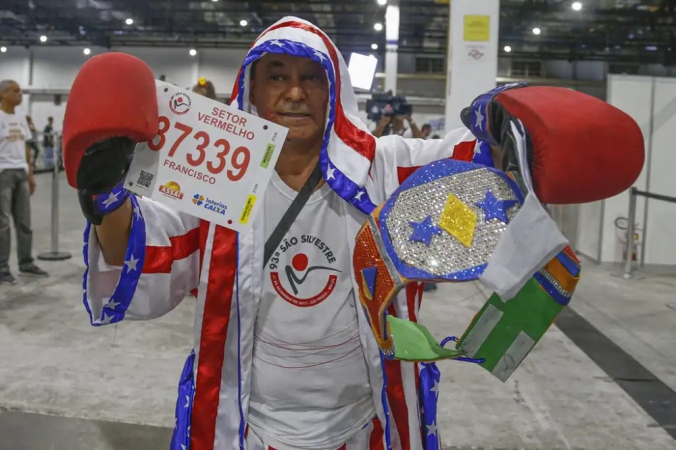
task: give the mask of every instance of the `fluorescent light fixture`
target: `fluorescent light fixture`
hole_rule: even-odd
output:
[[[508,53],[512,51],[512,50],[511,46],[508,46],[508,45],[504,47],[504,51]]]
[[[376,73],[378,59],[372,56],[356,53],[351,53],[348,70],[353,87],[366,90],[370,90]]]
[[[377,0],[377,3],[382,6],[386,5],[387,4],[387,0]]]
[[[377,50],[378,48],[378,44],[374,43],[372,44],[371,45],[371,49],[373,50]]]
[[[48,40],[47,36],[43,35],[41,36],[40,37],[40,41],[43,43],[47,41]]]
[[[190,56],[196,56],[197,54],[197,50],[195,49],[190,49],[189,52]]]
[[[84,55],[89,55],[91,52],[92,51],[88,48],[85,48],[83,51]]]
[[[244,19],[243,18],[240,22],[240,26],[244,27],[248,25],[248,21]]]
[[[577,1],[572,4],[572,9],[576,11],[580,11],[581,10],[583,6],[581,2]]]
[[[132,25],[134,22],[135,21],[131,18],[127,18],[125,22],[128,25]]]
[[[540,35],[541,33],[541,29],[537,27],[536,27],[532,29],[533,34],[536,35]]]
[[[1,47],[0,48],[0,52],[4,53],[7,52],[7,47],[3,47],[5,46]]]
[[[382,31],[383,29],[383,25],[380,23],[375,23],[374,25],[374,29],[377,31]]]

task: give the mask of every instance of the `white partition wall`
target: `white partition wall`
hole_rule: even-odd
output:
[[[654,101],[652,127],[652,149],[650,157],[648,180],[648,191],[652,193],[676,197],[676,79],[670,78],[655,78]],[[646,218],[644,261],[648,265],[662,266],[667,265],[676,265],[676,204],[657,200],[649,199],[646,207],[647,211]]]
[[[9,79],[16,80],[27,93],[20,109],[25,113],[33,116],[34,122],[39,130],[43,129],[49,116],[54,117],[56,131],[61,131],[68,92],[80,68],[90,58],[109,51],[100,47],[89,47],[90,53],[84,54],[85,47],[71,46],[37,46],[29,49],[22,47],[8,47],[8,51],[0,54],[0,80]],[[158,79],[163,74],[168,82],[187,88],[196,84],[199,77],[205,77],[213,82],[219,95],[224,98],[229,97],[240,66],[246,54],[246,50],[238,49],[198,49],[197,56],[190,56],[189,48],[121,47],[110,49],[131,54],[145,61]]]
[[[646,159],[644,169],[634,185],[638,190],[676,197],[676,149],[676,80],[668,78],[614,75],[608,77],[608,102],[624,111],[637,121],[645,137]],[[580,206],[579,217],[578,251],[603,263],[617,263],[623,260],[623,244],[624,234],[615,226],[616,218],[626,218],[628,214],[629,196],[627,191],[619,195],[601,202]],[[639,197],[637,203],[636,221],[642,241],[638,256],[642,264],[649,267],[676,266],[676,205]]]
[[[652,77],[610,75],[608,79],[608,102],[630,115],[638,124],[644,136],[646,152],[646,160],[643,171],[634,186],[641,190],[647,190],[647,179],[651,138],[651,125],[653,94],[653,81]],[[628,216],[629,193],[625,192],[603,202],[603,216],[601,250],[601,262],[621,262],[623,258],[623,246],[618,236],[619,232],[615,225],[616,218]],[[644,228],[645,199],[639,198],[637,204],[637,211],[636,215],[640,228]]]

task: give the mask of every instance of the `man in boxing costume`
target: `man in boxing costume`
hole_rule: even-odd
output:
[[[68,176],[77,181],[84,212],[89,220],[85,233],[85,303],[93,325],[113,324],[126,318],[138,320],[158,318],[175,308],[190,291],[196,292],[195,349],[186,362],[180,384],[172,449],[369,449],[424,449],[418,403],[418,367],[414,364],[382,359],[366,318],[355,304],[356,287],[350,265],[358,230],[374,207],[384,201],[415,168],[443,158],[502,162],[499,147],[490,150],[466,129],[455,130],[440,140],[406,140],[396,135],[375,139],[357,116],[357,103],[343,58],[328,37],[311,23],[295,18],[285,18],[262,33],[251,47],[239,74],[230,104],[290,129],[259,213],[250,231],[241,235],[128,193],[119,185],[100,195],[90,196],[111,182],[99,169],[104,164],[124,170],[134,147],[133,137],[120,132],[126,122],[105,112],[100,121],[110,129],[96,137]],[[296,197],[314,178],[320,172],[321,180],[269,259],[264,264],[264,245]],[[96,126],[77,122],[94,100],[72,93],[66,118],[66,135],[85,134]],[[397,299],[393,312],[405,319],[416,320],[423,285],[412,284]],[[121,92],[97,92],[120,100]]]

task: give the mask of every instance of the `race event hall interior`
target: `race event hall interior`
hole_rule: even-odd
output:
[[[676,0],[0,0],[0,450],[676,450]]]

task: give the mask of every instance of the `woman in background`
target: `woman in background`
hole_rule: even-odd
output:
[[[195,85],[192,90],[193,92],[211,99],[216,100],[216,92],[213,84],[205,78],[203,77],[198,79],[198,84]]]

